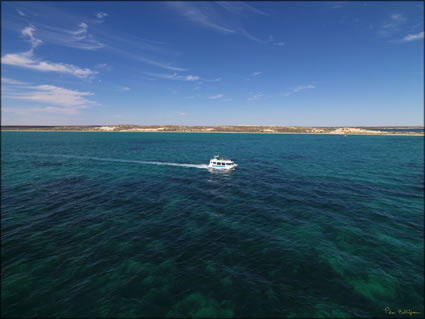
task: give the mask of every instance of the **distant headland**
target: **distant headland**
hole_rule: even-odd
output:
[[[328,134],[351,135],[399,135],[424,136],[424,126],[401,126],[349,127],[317,127],[295,126],[270,126],[248,125],[212,126],[197,126],[165,125],[98,125],[96,126],[1,126],[1,131],[74,131],[97,132],[181,132],[204,133],[257,133],[274,134],[278,133],[285,134]]]

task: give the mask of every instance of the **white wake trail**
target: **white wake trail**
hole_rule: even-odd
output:
[[[26,153],[12,153],[14,154],[28,156],[33,156],[56,157],[70,158],[79,159],[85,159],[90,160],[107,161],[111,162],[132,163],[140,164],[157,165],[173,166],[188,167],[206,169],[209,167],[205,164],[191,164],[179,163],[163,162],[145,161],[133,160],[129,160],[109,158],[90,157],[84,156],[65,155],[57,154],[48,154]]]

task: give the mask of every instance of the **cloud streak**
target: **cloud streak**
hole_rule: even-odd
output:
[[[1,78],[1,83],[4,84],[21,85],[27,85],[30,83],[15,80],[13,79],[5,78]]]
[[[200,80],[200,77],[199,76],[191,75],[178,75],[177,73],[169,74],[155,73],[149,72],[145,72],[143,73],[149,76],[161,79],[173,80],[190,81],[196,81]]]
[[[211,100],[220,99],[224,97],[224,95],[222,94],[216,94],[218,95],[209,96],[208,99],[213,99]]]
[[[378,30],[378,35],[382,37],[390,37],[395,33],[396,33],[401,30],[400,29],[401,25],[405,23],[407,20],[402,14],[398,13],[394,13],[389,16],[389,18],[383,23],[382,23]]]
[[[85,50],[93,51],[104,47],[103,43],[95,39],[93,35],[89,31],[89,25],[84,22],[80,22],[74,30],[65,29],[57,27],[47,26],[43,26],[40,30],[40,34],[46,41],[61,45],[68,47]]]
[[[37,30],[36,29],[34,26],[27,26],[29,27],[25,27],[21,32],[22,35],[24,36],[28,36],[30,39],[32,49],[33,49],[42,44],[42,42],[41,40],[36,38],[33,33]]]
[[[280,95],[286,96],[289,96],[293,94],[293,93],[297,93],[306,89],[312,89],[316,88],[316,86],[309,84],[307,85],[300,85],[296,87],[294,87],[291,91],[287,92],[286,92]]]
[[[110,15],[104,12],[98,12],[96,15],[96,16],[98,19],[102,19]]]
[[[209,29],[224,34],[240,34],[251,40],[262,43],[268,42],[260,39],[251,34],[245,29],[240,20],[240,16],[246,16],[251,14],[267,16],[268,14],[244,2],[213,2],[209,3],[205,2],[173,2],[167,2],[168,7],[172,8],[176,13],[182,16],[189,21],[207,29]]]
[[[81,92],[76,90],[72,90],[52,85],[32,85],[28,83],[11,79],[7,79],[6,83],[12,85],[14,90],[3,94],[4,98],[13,99],[34,103],[43,104],[47,104],[47,106],[43,106],[26,109],[27,112],[45,112],[52,113],[77,114],[79,110],[84,109],[89,107],[89,105],[97,104],[97,103],[86,98],[95,94],[88,92]],[[13,109],[9,107],[9,111],[13,113]]]
[[[234,14],[243,15],[247,15],[248,13],[252,13],[265,16],[269,16],[270,15],[252,6],[245,2],[238,1],[232,2],[234,1],[219,1],[215,3],[220,6],[226,10]]]
[[[71,64],[57,63],[53,63],[41,60],[34,58],[33,54],[33,50],[43,42],[34,36],[35,28],[31,26],[24,28],[21,32],[21,34],[30,38],[31,45],[31,49],[29,51],[20,53],[7,54],[1,57],[1,62],[2,64],[15,66],[44,72],[54,72],[70,74],[77,77],[82,78],[87,78],[93,76],[98,73],[89,69],[84,67],[84,69]]]
[[[410,34],[404,37],[401,41],[404,42],[416,41],[417,40],[424,39],[424,32],[420,32],[416,34]]]
[[[93,76],[98,73],[88,68],[81,68],[71,64],[57,63],[52,63],[45,61],[41,61],[34,58],[31,50],[23,53],[9,54],[2,56],[1,61],[2,64],[8,65],[40,71],[45,72],[56,72],[61,73],[70,74],[79,78],[87,78]]]
[[[248,96],[248,100],[252,101],[259,100],[265,95],[261,93],[256,93],[258,94],[254,94],[249,97]]]
[[[214,13],[211,9],[206,6],[200,7],[206,3],[194,5],[193,3],[183,2],[169,2],[168,5],[173,8],[174,8],[177,13],[183,16],[187,19],[202,26],[219,32],[226,33],[235,33],[236,31],[226,25],[222,22],[218,21],[213,17]]]

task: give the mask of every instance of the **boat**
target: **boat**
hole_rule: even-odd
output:
[[[224,170],[228,170],[236,168],[238,165],[229,159],[223,158],[219,158],[218,154],[217,156],[214,156],[210,161],[208,168],[215,169]]]

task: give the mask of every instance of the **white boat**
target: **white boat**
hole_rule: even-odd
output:
[[[219,156],[214,156],[214,158],[210,160],[210,162],[208,166],[208,168],[223,170],[226,170],[233,169],[238,165],[229,159],[223,158],[219,158]]]

